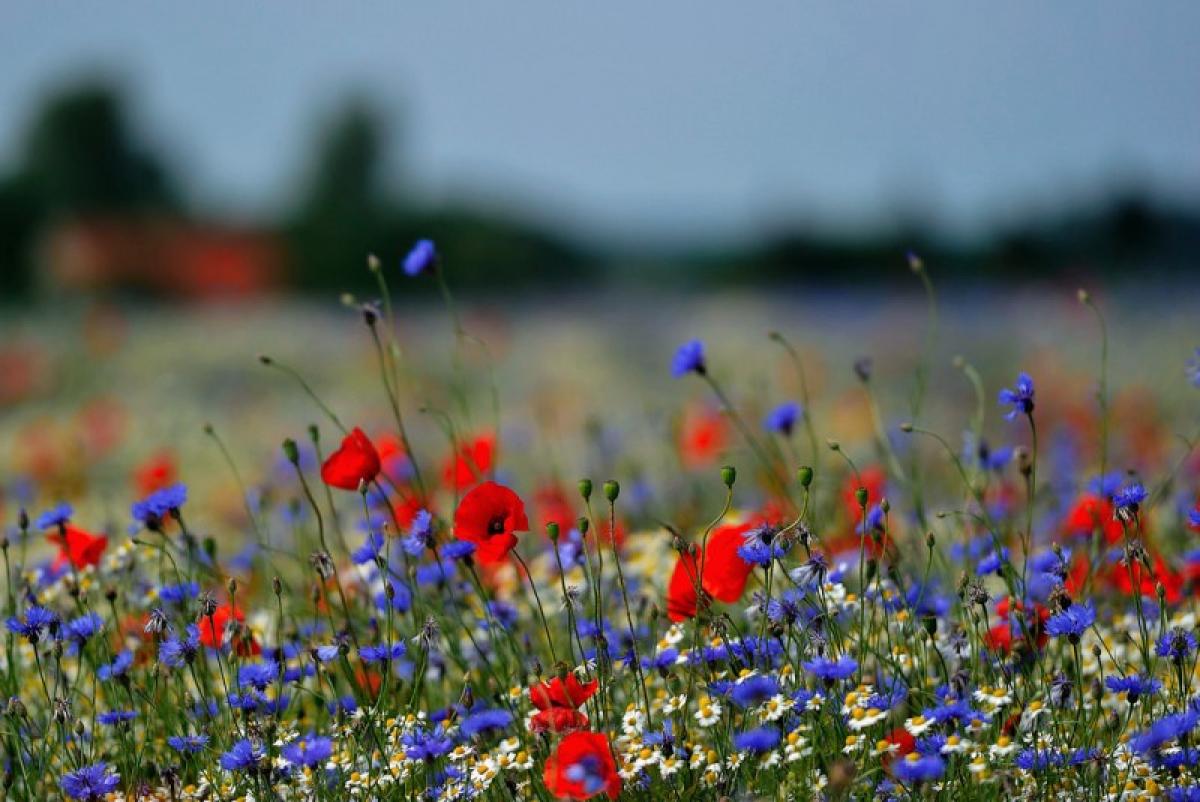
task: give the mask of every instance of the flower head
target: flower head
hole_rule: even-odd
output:
[[[543,778],[546,788],[556,797],[562,799],[584,800],[605,792],[614,801],[620,795],[622,784],[607,738],[601,733],[578,731],[565,736],[545,764]]]
[[[1050,635],[1056,637],[1067,637],[1072,643],[1077,643],[1082,635],[1096,620],[1095,608],[1089,601],[1086,605],[1075,604],[1063,611],[1053,615],[1048,619],[1045,630]]]
[[[495,563],[503,560],[517,544],[516,532],[523,532],[529,530],[529,523],[523,502],[517,494],[507,487],[488,481],[474,488],[461,500],[454,517],[454,535],[461,541],[469,542],[475,545],[477,558],[483,563]]]
[[[39,529],[48,529],[54,527],[64,527],[69,521],[73,513],[73,508],[71,504],[63,502],[54,507],[41,513],[37,518],[35,522],[35,527]]]
[[[112,771],[104,761],[64,774],[60,781],[60,787],[70,798],[87,802],[96,802],[115,790],[120,783],[120,775]]]
[[[827,682],[831,682],[845,679],[853,675],[858,669],[858,662],[849,656],[842,656],[834,661],[822,656],[803,663],[802,666],[811,674]]]
[[[260,763],[265,757],[265,753],[261,746],[247,739],[241,739],[234,744],[229,751],[225,752],[220,758],[219,765],[227,771],[245,771],[257,768]]]
[[[692,340],[680,346],[673,358],[671,366],[671,373],[674,378],[680,378],[692,372],[702,375],[706,372],[705,352],[703,342],[699,340]]]
[[[333,751],[332,741],[328,738],[316,736],[312,731],[307,734],[294,740],[282,748],[281,753],[284,758],[294,765],[313,767],[323,763],[329,759]]]
[[[378,475],[381,465],[379,454],[370,440],[360,428],[355,427],[343,440],[339,448],[326,459],[321,468],[321,477],[326,484],[343,490],[358,491],[361,482],[370,483]]]
[[[777,729],[770,727],[759,727],[735,735],[733,741],[734,747],[741,751],[760,753],[767,752],[773,749],[779,744],[781,737],[780,733]]]
[[[423,238],[417,241],[403,259],[402,266],[404,272],[409,276],[417,276],[436,266],[438,259],[438,254],[435,244],[432,240]]]
[[[1030,415],[1034,408],[1034,396],[1035,392],[1033,381],[1029,375],[1023,372],[1018,375],[1015,387],[1011,389],[1005,388],[999,392],[999,403],[1013,407],[1005,416],[1007,420],[1013,420],[1019,415]]]
[[[763,421],[763,426],[766,431],[779,433],[789,437],[802,413],[802,409],[800,405],[794,402],[783,402],[767,414]]]

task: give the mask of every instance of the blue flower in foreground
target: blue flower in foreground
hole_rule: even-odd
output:
[[[115,790],[120,783],[120,774],[110,771],[109,766],[104,762],[100,762],[93,765],[83,767],[77,770],[63,775],[60,781],[60,786],[65,793],[72,798],[86,802],[96,802]]]
[[[490,730],[503,730],[509,727],[512,722],[512,715],[506,710],[496,708],[494,709],[486,709],[472,713],[462,720],[460,727],[463,734],[471,737]]]
[[[1143,696],[1149,696],[1157,694],[1161,688],[1161,682],[1146,675],[1134,676],[1110,676],[1105,679],[1105,686],[1114,693],[1125,693],[1128,702],[1133,703]]]
[[[332,754],[333,748],[332,742],[329,738],[318,737],[315,733],[311,732],[306,735],[293,741],[282,748],[281,753],[284,758],[294,765],[315,766],[327,761]]]
[[[1148,494],[1143,485],[1135,482],[1120,489],[1113,495],[1113,501],[1117,514],[1129,516],[1137,513],[1141,505],[1146,501]]]
[[[193,624],[188,626],[183,638],[173,636],[162,642],[159,647],[159,661],[170,668],[179,668],[193,661],[200,648],[199,631],[198,627]]]
[[[46,529],[57,527],[65,526],[73,514],[73,508],[71,504],[64,502],[40,514],[35,522],[35,527],[39,529]]]
[[[740,751],[760,753],[772,750],[779,744],[781,737],[780,733],[777,729],[769,727],[759,727],[735,735],[733,741],[735,747]]]
[[[1167,657],[1177,662],[1181,662],[1187,658],[1196,651],[1198,644],[1196,637],[1191,632],[1178,628],[1173,628],[1159,637],[1156,646],[1156,654],[1161,657]]]
[[[1084,605],[1074,604],[1065,610],[1054,615],[1049,618],[1046,625],[1046,631],[1049,635],[1057,637],[1066,637],[1073,643],[1077,643],[1084,632],[1095,622],[1096,616],[1094,607],[1090,602]]]
[[[360,657],[366,663],[392,660],[402,658],[406,652],[406,645],[402,642],[397,642],[390,645],[385,644],[362,646],[359,651]]]
[[[48,628],[53,631],[59,625],[59,618],[57,614],[45,608],[38,606],[28,608],[23,618],[11,617],[7,619],[6,626],[10,631],[23,637],[33,643],[38,641],[43,631]]]
[[[474,543],[459,540],[447,543],[440,547],[439,553],[442,558],[456,561],[464,559],[475,553],[476,547]]]
[[[65,628],[69,637],[80,642],[85,642],[102,629],[104,624],[103,618],[95,612],[89,612],[69,622]]]
[[[1170,714],[1156,721],[1147,729],[1134,735],[1128,742],[1130,750],[1137,753],[1146,753],[1157,749],[1167,742],[1174,740],[1190,732],[1200,723],[1200,715],[1191,711],[1181,713]]]
[[[279,675],[278,664],[272,661],[265,661],[258,663],[245,664],[238,668],[238,684],[242,687],[251,686],[260,691],[264,690],[276,680]]]
[[[846,679],[854,674],[858,668],[857,661],[848,656],[843,656],[834,661],[824,657],[818,657],[803,663],[802,666],[811,674],[827,682]]]
[[[116,710],[102,713],[97,716],[97,721],[103,725],[110,726],[131,721],[137,717],[138,713],[132,710]]]
[[[132,651],[124,650],[117,654],[112,663],[100,666],[97,672],[98,680],[105,681],[123,676],[126,672],[133,664],[134,659]]]
[[[131,514],[134,519],[148,528],[157,527],[162,520],[180,509],[187,501],[187,490],[186,485],[179,483],[156,491],[144,499],[133,504],[131,508]]]
[[[182,753],[196,753],[201,751],[207,747],[209,740],[209,736],[202,734],[197,735],[175,736],[171,736],[167,738],[167,742],[170,747],[175,750]]]
[[[691,372],[703,375],[706,371],[704,346],[701,340],[692,340],[680,346],[673,358],[671,366],[671,373],[674,378],[680,378]]]
[[[792,433],[796,423],[802,413],[802,409],[800,405],[794,402],[784,402],[776,407],[767,414],[763,421],[763,427],[769,432],[776,432],[788,436]]]
[[[759,674],[755,674],[747,677],[732,688],[731,697],[735,704],[744,709],[762,704],[780,692],[778,683],[771,677]]]
[[[432,761],[450,752],[453,747],[453,741],[445,735],[444,731],[440,725],[435,729],[428,731],[418,728],[402,736],[400,741],[405,747],[405,755],[408,759],[416,761]]]
[[[765,567],[770,565],[773,559],[781,558],[786,555],[787,549],[775,541],[776,530],[768,525],[752,528],[743,537],[744,543],[737,548],[737,555],[747,562]]]
[[[263,759],[265,754],[261,747],[246,739],[242,739],[235,743],[230,750],[222,754],[219,763],[222,768],[228,771],[245,771],[256,767]]]
[[[167,603],[177,605],[181,605],[187,601],[198,597],[201,589],[199,583],[192,581],[178,584],[166,585],[161,588],[158,595],[161,600]]]
[[[1013,420],[1021,414],[1027,415],[1031,414],[1034,408],[1034,396],[1035,392],[1033,381],[1029,375],[1023,372],[1019,375],[1014,389],[1005,388],[1000,391],[998,398],[1000,404],[1013,407],[1004,417],[1008,420]]]
[[[426,237],[417,241],[406,255],[402,263],[403,271],[409,276],[417,276],[434,267],[438,259],[438,253],[434,242]]]
[[[933,754],[922,754],[918,752],[912,752],[893,764],[893,772],[896,778],[905,783],[910,784],[925,782],[938,779],[944,774],[945,764],[941,758]]]

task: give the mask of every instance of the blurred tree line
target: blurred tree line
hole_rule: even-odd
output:
[[[920,252],[947,279],[1051,278],[1077,271],[1119,275],[1192,271],[1200,250],[1200,216],[1195,208],[1173,208],[1151,201],[1148,194],[1132,190],[1113,195],[1107,202],[1063,210],[1053,219],[1040,218],[1009,226],[971,244],[948,244],[930,231],[912,227],[852,236],[835,236],[797,224],[769,235],[752,247],[703,252],[686,249],[644,258],[633,248],[598,250],[541,224],[468,207],[429,208],[396,196],[384,179],[385,146],[381,118],[366,101],[349,102],[325,127],[295,202],[268,228],[285,243],[290,286],[300,290],[325,291],[366,286],[365,255],[374,252],[391,266],[415,239],[433,237],[452,269],[454,284],[462,290],[591,284],[608,280],[726,285],[771,282],[858,282],[903,279],[898,267],[908,250]],[[25,132],[14,164],[0,174],[0,297],[15,297],[35,286],[38,236],[57,223],[92,216],[196,218],[167,159],[142,142],[131,125],[121,93],[109,85],[76,86],[48,98]]]

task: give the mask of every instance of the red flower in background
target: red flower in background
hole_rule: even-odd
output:
[[[157,491],[176,483],[178,479],[178,473],[176,463],[172,453],[164,450],[157,453],[146,460],[136,467],[133,474],[133,481],[139,497],[146,497]]]
[[[544,783],[551,794],[560,799],[584,800],[605,792],[611,799],[616,799],[621,792],[622,784],[608,740],[603,734],[592,732],[573,732],[562,739],[555,751],[546,761],[543,774]]]
[[[1027,635],[1032,637],[1037,649],[1042,649],[1048,641],[1048,636],[1044,629],[1050,616],[1049,610],[1041,604],[1035,604],[1031,614],[1020,601],[1014,603],[1007,597],[999,601],[995,610],[1003,622],[992,627],[984,637],[985,646],[991,651],[1006,654],[1011,652],[1015,642],[1024,641]],[[1014,610],[1023,620],[1010,620]]]
[[[680,621],[695,616],[697,608],[695,580],[698,570],[702,570],[701,587],[707,595],[727,603],[736,602],[741,596],[754,566],[737,553],[738,548],[743,545],[746,534],[762,522],[756,520],[737,525],[729,524],[718,527],[711,533],[702,559],[692,554],[682,554],[677,562],[668,586],[667,599],[668,617],[673,621]]]
[[[867,492],[867,501],[866,506],[869,512],[873,505],[878,504],[884,496],[886,481],[886,472],[880,466],[869,466],[861,471],[858,475],[850,474],[843,483],[840,494],[847,517],[853,522],[856,528],[861,522],[863,514],[856,496],[859,487],[865,488]]]
[[[575,526],[578,518],[565,491],[556,483],[543,486],[534,493],[534,505],[538,527],[538,531],[544,532],[547,524],[553,522],[558,525],[563,535]]]
[[[700,411],[691,411],[684,415],[679,434],[679,446],[681,458],[684,466],[691,469],[704,467],[713,465],[725,450],[729,439],[728,422],[723,414],[716,410],[705,409]]]
[[[357,492],[360,482],[369,482],[375,479],[381,467],[379,454],[374,446],[360,428],[355,427],[343,440],[339,448],[326,459],[321,469],[322,480],[330,486]]]
[[[1106,543],[1113,544],[1120,542],[1123,538],[1123,530],[1120,522],[1115,519],[1112,502],[1092,494],[1083,494],[1075,503],[1068,514],[1064,526],[1068,534],[1087,537],[1097,530],[1102,532]]]
[[[475,487],[462,499],[455,513],[454,530],[456,538],[476,544],[476,558],[483,564],[500,562],[517,543],[515,532],[528,530],[529,524],[523,502],[515,492],[504,486],[489,481]]]
[[[495,455],[495,438],[491,435],[484,435],[460,446],[457,453],[448,458],[443,467],[443,480],[446,485],[461,490],[468,488],[485,478],[491,472]]]
[[[380,460],[381,470],[393,483],[404,484],[409,480],[412,470],[412,464],[400,438],[392,433],[385,433],[375,438],[374,444]]]
[[[218,606],[211,617],[201,617],[198,623],[201,644],[211,649],[219,649],[223,641],[225,632],[232,620],[239,624],[244,623],[245,616],[240,608],[226,603]],[[233,646],[238,656],[247,656],[261,654],[261,649],[253,639],[243,639],[235,638]]]
[[[543,710],[539,710],[531,717],[529,726],[531,731],[537,733],[547,732],[562,733],[572,732],[584,729],[588,726],[589,720],[585,714],[572,708],[553,707]]]
[[[47,535],[47,541],[59,545],[59,551],[53,563],[55,571],[68,562],[77,569],[98,564],[108,542],[108,537],[94,535],[67,523],[64,528],[65,533],[58,532]]]

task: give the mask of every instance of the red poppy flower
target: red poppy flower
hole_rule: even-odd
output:
[[[679,434],[679,447],[682,461],[686,468],[699,468],[713,465],[725,450],[729,439],[728,423],[723,414],[716,410],[707,409],[697,412],[690,412],[684,417]]]
[[[862,521],[862,510],[857,499],[857,489],[861,487],[867,489],[867,509],[880,502],[884,495],[886,480],[886,472],[880,466],[869,466],[856,475],[852,473],[846,478],[841,489],[841,497],[847,517],[857,525]]]
[[[1048,635],[1045,630],[1046,624],[1050,616],[1049,610],[1041,604],[1035,604],[1032,612],[1026,610],[1025,606],[1019,601],[1014,604],[1010,598],[1006,597],[998,601],[996,611],[1003,622],[992,627],[984,637],[985,646],[991,651],[1004,654],[1011,652],[1015,642],[1023,640],[1027,634],[1032,636],[1037,649],[1043,649],[1048,641]],[[1024,623],[1010,620],[1013,612],[1024,619]]]
[[[884,768],[888,769],[891,763],[898,757],[903,757],[915,751],[916,745],[916,739],[903,727],[897,727],[888,734],[882,741],[894,748],[890,748],[883,755],[881,760]]]
[[[529,726],[531,731],[537,733],[549,732],[558,733],[567,733],[585,729],[589,724],[586,714],[571,708],[553,707],[548,709],[538,711],[531,717]]]
[[[1132,595],[1135,583],[1140,594],[1145,597],[1156,598],[1158,584],[1162,585],[1165,592],[1165,601],[1169,604],[1176,604],[1181,600],[1184,581],[1182,575],[1168,568],[1160,553],[1151,552],[1152,571],[1146,571],[1144,566],[1136,562],[1130,567],[1119,561],[1108,564],[1100,576],[1106,585],[1127,596]]]
[[[375,438],[374,442],[380,461],[382,472],[396,484],[402,484],[409,480],[412,470],[412,464],[404,447],[402,439],[392,433],[385,433]]]
[[[529,692],[531,703],[540,710],[546,710],[553,707],[577,709],[594,694],[598,687],[598,680],[594,679],[587,683],[581,683],[574,672],[569,672],[565,681],[556,676],[548,682],[540,682],[530,687]]]
[[[559,486],[554,484],[544,486],[535,492],[533,501],[537,514],[538,532],[544,532],[547,524],[552,522],[557,524],[564,535],[576,525],[577,517],[566,492]]]
[[[1091,494],[1084,494],[1076,502],[1068,514],[1065,523],[1065,529],[1068,534],[1087,537],[1099,530],[1108,544],[1114,544],[1123,540],[1123,530],[1120,522],[1115,519],[1111,502]]]
[[[198,622],[201,644],[209,648],[216,649],[220,648],[226,628],[231,620],[235,621],[240,624],[244,622],[245,614],[238,608],[229,604],[220,604],[216,609],[211,617],[202,617]],[[262,651],[257,643],[251,639],[235,639],[234,648],[239,656],[257,655]]]
[[[483,435],[460,446],[457,453],[448,458],[443,467],[443,480],[446,485],[461,490],[468,488],[485,478],[491,471],[495,454],[495,438],[491,435]]]
[[[140,464],[134,471],[133,477],[138,496],[143,498],[176,482],[178,475],[177,469],[173,455],[168,451],[161,451]]]
[[[402,528],[406,530],[411,526],[417,513],[423,510],[433,512],[433,506],[413,491],[407,496],[395,502],[393,508],[397,521]]]
[[[321,469],[322,480],[330,486],[357,492],[360,482],[370,482],[378,475],[381,466],[379,454],[369,439],[360,428],[355,427],[343,440],[340,447],[326,459]]]
[[[454,529],[456,538],[476,544],[476,558],[483,564],[500,562],[517,543],[515,532],[528,530],[529,524],[523,502],[517,494],[507,487],[488,481],[474,488],[464,496],[455,512]]]
[[[108,537],[93,535],[68,523],[65,527],[65,536],[57,531],[46,538],[59,546],[59,552],[54,561],[53,566],[56,570],[68,562],[77,569],[98,564],[108,542]]]
[[[607,738],[601,733],[582,731],[569,733],[560,742],[553,755],[548,758],[544,767],[543,778],[546,788],[557,798],[563,799],[584,800],[605,792],[611,799],[616,799],[621,792],[622,784]]]
[[[727,603],[736,602],[741,596],[754,565],[741,558],[737,551],[744,542],[744,535],[761,522],[756,520],[737,525],[724,525],[714,530],[709,537],[706,551],[702,560],[691,554],[681,555],[677,562],[668,586],[667,599],[668,618],[677,622],[693,617],[698,609],[695,583],[698,567],[702,562],[701,587],[707,595]]]

